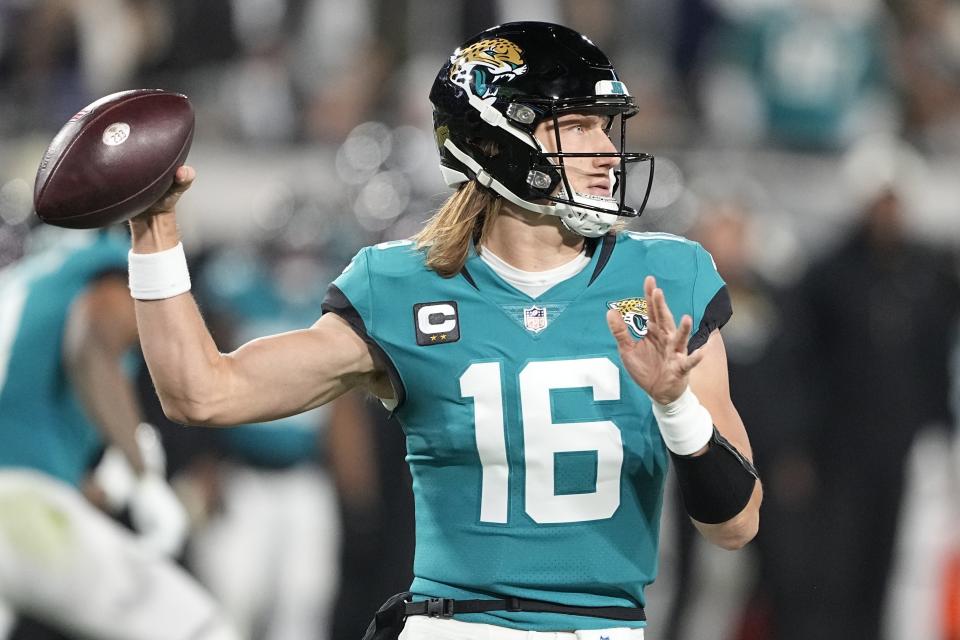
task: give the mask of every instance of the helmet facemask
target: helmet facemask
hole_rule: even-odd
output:
[[[534,137],[541,150],[539,154],[544,161],[532,167],[529,180],[544,180],[542,175],[552,170],[560,175],[559,187],[553,194],[545,195],[542,199],[552,203],[550,214],[558,216],[569,230],[587,237],[597,237],[603,235],[622,218],[638,217],[645,208],[652,185],[654,166],[654,157],[644,153],[624,151],[626,138],[626,120],[637,112],[631,100],[624,100],[618,107],[611,103],[600,105],[596,99],[581,101],[566,101],[573,104],[560,105],[552,101],[547,110],[553,126],[552,130],[556,151],[549,151]],[[605,131],[616,147],[616,151],[580,152],[564,151],[560,131],[560,117],[568,113],[587,114],[595,113],[609,118]],[[617,158],[616,167],[610,169],[611,188],[609,196],[577,192],[572,186],[565,160],[571,158]],[[637,209],[626,203],[628,177],[632,164],[650,161],[650,168],[642,202]]]

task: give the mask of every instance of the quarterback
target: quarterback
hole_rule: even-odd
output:
[[[643,211],[624,202],[629,165],[654,161],[652,157],[624,149],[627,122],[638,107],[605,55],[590,40],[560,25],[522,21],[481,32],[454,51],[437,75],[431,94],[442,174],[455,191],[416,237],[362,249],[330,287],[319,320],[310,328],[255,340],[230,353],[219,352],[194,304],[175,220],[175,204],[196,174],[182,167],[172,190],[147,213],[133,219],[130,276],[143,349],[165,410],[172,419],[189,424],[225,425],[273,419],[311,409],[359,386],[382,400],[404,425],[415,493],[417,540],[413,585],[381,608],[367,635],[374,637],[437,638],[533,638],[545,631],[552,638],[643,638],[645,587],[655,579],[663,486],[668,467],[674,466],[689,515],[706,539],[729,550],[746,545],[758,531],[761,492],[744,426],[730,399],[724,347],[719,329],[731,315],[730,299],[709,255],[698,244],[671,235],[622,232],[623,223]]]

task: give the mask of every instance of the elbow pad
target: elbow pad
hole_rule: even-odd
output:
[[[707,451],[699,456],[681,456],[671,452],[682,497],[688,515],[695,520],[707,524],[716,524],[728,521],[741,512],[750,500],[755,484],[759,477],[755,468],[739,451],[714,428]]]

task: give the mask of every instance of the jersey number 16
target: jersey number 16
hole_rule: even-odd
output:
[[[623,457],[623,445],[619,428],[610,420],[555,423],[551,411],[551,391],[555,389],[590,388],[594,402],[620,400],[620,374],[616,365],[606,357],[589,359],[534,361],[526,364],[519,373],[519,390],[523,430],[525,479],[525,511],[536,523],[568,523],[610,518],[620,505],[620,480]],[[506,523],[508,519],[509,487],[509,465],[506,446],[501,362],[472,363],[460,377],[461,396],[473,398],[476,441],[482,468],[480,522]],[[555,453],[595,451],[597,460],[596,487],[594,492],[558,495],[555,491]]]

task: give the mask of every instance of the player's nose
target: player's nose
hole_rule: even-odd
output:
[[[605,155],[594,157],[594,166],[605,169],[609,169],[617,167],[620,163],[620,157],[617,155]],[[605,154],[617,154],[619,151],[610,138],[605,133],[601,133],[599,143],[598,151]]]

